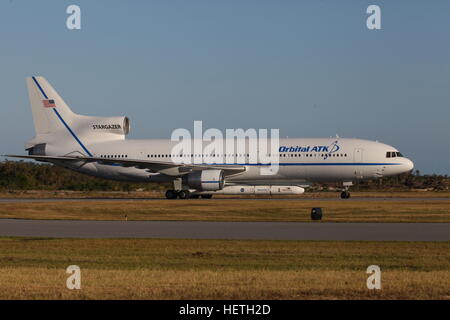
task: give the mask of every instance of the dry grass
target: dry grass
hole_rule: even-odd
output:
[[[357,200],[353,201],[337,200],[278,200],[262,201],[230,199],[216,200],[196,200],[192,199],[187,201],[175,200],[150,200],[84,201],[46,202],[0,203],[0,218],[39,219],[67,219],[90,220],[123,220],[126,213],[128,220],[187,220],[220,221],[310,221],[310,211],[312,207],[322,207],[324,211],[324,221],[335,222],[450,222],[450,201],[442,199],[389,201],[379,200]]]
[[[390,271],[382,272],[382,290],[368,290],[366,286],[367,275],[362,271],[259,271],[181,271],[135,270],[134,271],[82,269],[82,290],[68,290],[65,286],[67,275],[64,270],[46,269],[16,268],[18,269],[0,269],[1,299],[171,299],[175,300],[180,299],[450,299],[450,271],[428,272],[406,271]]]
[[[0,299],[375,299],[450,299],[450,243],[288,241],[173,240],[131,239],[98,239],[94,240],[7,238],[1,238],[0,243]],[[366,267],[372,264],[378,264],[382,270],[382,291],[371,291],[366,288]],[[82,290],[70,291],[65,286],[67,275],[64,268],[73,264],[80,265],[82,272]]]

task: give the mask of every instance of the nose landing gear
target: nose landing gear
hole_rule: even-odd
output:
[[[350,192],[347,190],[343,191],[342,191],[340,196],[342,200],[343,199],[347,199],[350,198]]]
[[[344,189],[341,193],[340,195],[341,199],[349,199],[350,197],[349,187],[353,185],[353,182],[343,182]]]

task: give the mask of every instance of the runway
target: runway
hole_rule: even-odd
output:
[[[312,222],[307,223],[293,222],[221,222],[189,221],[88,221],[66,220],[30,220],[0,219],[0,236],[44,237],[57,238],[151,238],[192,239],[228,239],[251,240],[342,240],[371,241],[450,241],[450,223],[334,223]]]
[[[218,198],[199,201],[221,201],[225,200],[260,201],[347,201],[345,202],[354,201],[391,201],[395,202],[402,201],[424,201],[428,200],[445,201],[450,201],[450,198],[446,197],[415,197],[411,198],[403,197],[381,198],[371,197],[356,197],[348,199],[341,199],[338,197],[329,197],[325,198]],[[82,201],[161,201],[167,199],[161,198],[0,198],[0,203],[16,203],[37,202]],[[178,201],[176,200],[167,200],[170,201]]]

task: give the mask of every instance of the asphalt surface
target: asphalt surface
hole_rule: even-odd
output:
[[[268,240],[352,240],[375,241],[450,241],[450,223],[334,223],[312,222],[308,223],[290,222],[222,222],[168,221],[87,221],[65,220],[38,220],[0,219],[0,236],[46,237],[67,238],[161,238],[184,239],[235,239]]]
[[[261,201],[284,201],[288,200],[311,201],[334,201],[338,200],[345,201],[416,201],[432,200],[443,201],[450,201],[450,198],[417,197],[411,198],[402,197],[384,198],[362,197],[358,197],[347,199],[340,199],[337,195],[336,197],[322,198],[252,198],[222,198],[203,200],[202,201],[236,200],[247,201],[245,200]],[[48,202],[71,201],[125,201],[129,200],[138,201],[146,201],[167,200],[162,198],[0,198],[0,203],[13,203],[36,202]],[[178,200],[169,200],[173,202]]]

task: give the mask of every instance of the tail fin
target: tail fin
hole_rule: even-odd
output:
[[[27,85],[36,134],[35,138],[26,143],[26,148],[30,154],[51,155],[64,155],[74,153],[79,153],[85,156],[92,156],[89,145],[107,141],[118,140],[124,140],[129,130],[129,121],[127,117],[98,117],[79,115],[73,112],[44,77],[27,77]]]
[[[61,127],[59,123],[56,122],[55,113],[70,123],[77,116],[70,109],[56,91],[47,81],[44,77],[29,77],[27,80],[27,84],[29,96],[35,128],[36,135],[54,133]]]

